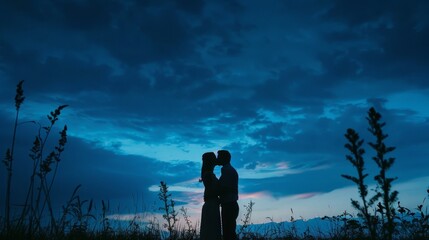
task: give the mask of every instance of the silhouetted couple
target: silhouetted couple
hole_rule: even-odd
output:
[[[204,204],[202,208],[201,225],[200,234],[201,240],[222,240],[221,233],[222,230],[224,240],[236,240],[236,222],[239,212],[239,207],[237,202],[238,198],[238,175],[236,170],[230,165],[231,157],[229,152],[225,150],[219,150],[217,158],[214,152],[207,152],[202,155],[202,162],[201,177],[205,187],[204,194]],[[214,168],[219,165],[222,166],[221,171],[221,175],[218,179],[214,173]],[[221,211],[219,211],[219,204],[221,207]]]

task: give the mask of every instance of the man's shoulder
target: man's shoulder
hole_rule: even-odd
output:
[[[230,164],[227,165],[229,169],[235,170],[235,168]]]
[[[224,165],[221,169],[221,172],[237,172],[235,168],[230,164],[226,164],[228,165]]]

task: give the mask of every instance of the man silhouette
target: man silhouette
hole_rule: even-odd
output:
[[[221,216],[222,222],[223,240],[237,240],[236,229],[236,220],[238,216],[239,212],[239,207],[237,202],[238,198],[238,174],[234,167],[230,165],[231,157],[229,151],[225,150],[218,150],[218,164],[222,166],[221,171],[221,175],[219,179],[219,194],[221,205]]]

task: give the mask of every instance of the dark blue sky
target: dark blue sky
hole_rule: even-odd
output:
[[[61,163],[55,191],[57,202],[62,204],[77,184],[82,184],[82,196],[100,201],[108,199],[122,205],[119,214],[135,208],[136,197],[150,212],[157,199],[157,186],[161,180],[167,181],[175,199],[187,207],[196,220],[202,204],[202,184],[198,182],[202,153],[224,148],[231,150],[233,164],[240,173],[241,206],[251,200],[255,201],[254,216],[262,221],[267,216],[281,221],[288,219],[289,209],[294,208],[296,214],[308,218],[325,214],[334,215],[346,209],[351,210],[349,199],[356,191],[340,175],[354,170],[345,159],[344,134],[349,127],[354,128],[367,140],[372,141],[366,130],[366,112],[372,105],[380,112],[387,123],[388,143],[398,148],[391,156],[398,158],[390,174],[399,177],[396,183],[403,203],[413,207],[423,199],[429,183],[428,169],[429,127],[429,1],[423,1],[164,1],[2,1],[0,9],[0,126],[0,145],[3,155],[11,141],[13,121],[15,86],[23,78],[26,98],[21,110],[21,121],[35,120],[46,124],[45,116],[59,105],[68,104],[58,123],[58,132],[64,123],[68,125],[69,141]],[[19,204],[20,189],[24,189],[28,181],[26,171],[30,166],[27,154],[37,130],[36,125],[24,124],[19,127],[19,148],[14,179],[15,203]],[[376,169],[370,159],[373,153],[367,148],[368,170],[373,176]],[[5,178],[4,167],[0,177]]]

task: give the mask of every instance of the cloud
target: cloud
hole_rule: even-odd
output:
[[[199,177],[201,153],[225,148],[233,153],[233,164],[241,174],[241,195],[264,198],[268,195],[275,199],[309,195],[320,192],[310,200],[348,184],[338,175],[354,171],[345,159],[344,134],[348,128],[355,128],[366,142],[373,141],[367,130],[366,111],[373,105],[383,114],[389,144],[398,147],[392,154],[397,160],[391,174],[399,177],[398,183],[417,177],[427,176],[426,158],[428,145],[427,79],[428,31],[427,3],[423,1],[403,2],[378,2],[366,1],[355,3],[332,0],[327,2],[311,1],[266,3],[255,1],[186,2],[182,1],[114,1],[21,3],[8,1],[0,10],[0,39],[0,84],[1,126],[12,127],[14,112],[13,100],[16,83],[23,78],[26,98],[20,114],[22,121],[46,121],[44,116],[61,103],[70,105],[61,116],[60,125],[68,123],[70,140],[59,169],[58,182],[61,186],[56,196],[67,196],[77,184],[82,183],[82,195],[103,199],[124,199],[132,192],[140,192],[150,200],[155,199],[159,180],[167,181],[180,203],[191,207],[193,213],[198,214],[201,197],[201,185],[194,179]],[[19,128],[18,165],[24,169],[16,173],[16,186],[27,186],[29,165],[24,164],[38,128],[33,124],[24,124]],[[10,131],[4,130],[0,134],[3,151],[10,145]],[[370,161],[372,152],[368,149],[366,156],[371,177],[376,169]]]
[[[64,203],[77,185],[82,184],[79,193],[82,199],[93,199],[97,202],[102,200],[116,202],[130,202],[132,194],[143,194],[146,205],[156,199],[156,193],[150,192],[150,186],[162,180],[173,183],[188,180],[187,176],[198,175],[199,167],[192,163],[173,163],[161,162],[156,159],[133,155],[121,155],[98,147],[92,143],[73,136],[69,136],[65,150],[62,155],[52,192],[53,204],[57,206]],[[13,185],[14,202],[22,202],[30,178],[31,162],[27,157],[38,128],[32,124],[25,124],[19,127],[17,139]],[[1,146],[8,146],[8,136],[2,134]],[[58,129],[54,127],[49,145],[51,141],[56,141]],[[1,123],[5,126],[11,125],[11,121]],[[187,171],[189,174],[181,175]]]
[[[425,70],[423,66],[427,65],[427,59],[422,58],[428,49],[422,45],[426,40],[428,36],[427,26],[428,19],[422,15],[422,9],[428,9],[428,4],[420,1],[409,4],[403,4],[399,1],[394,1],[388,4],[380,2],[371,2],[347,3],[339,1],[333,1],[332,7],[321,17],[329,19],[344,27],[336,31],[327,32],[327,38],[331,41],[340,46],[337,53],[330,56],[331,59],[338,60],[340,56],[343,63],[349,62],[356,66],[349,73],[358,72],[360,75],[375,81],[386,79],[393,79],[397,82],[412,78],[414,87],[426,85],[424,79]],[[358,9],[366,9],[364,12]],[[333,69],[333,73],[339,71]],[[330,61],[324,61],[326,64]],[[409,69],[404,72],[403,69]],[[336,76],[334,73],[330,76]],[[410,81],[408,85],[410,88]]]

